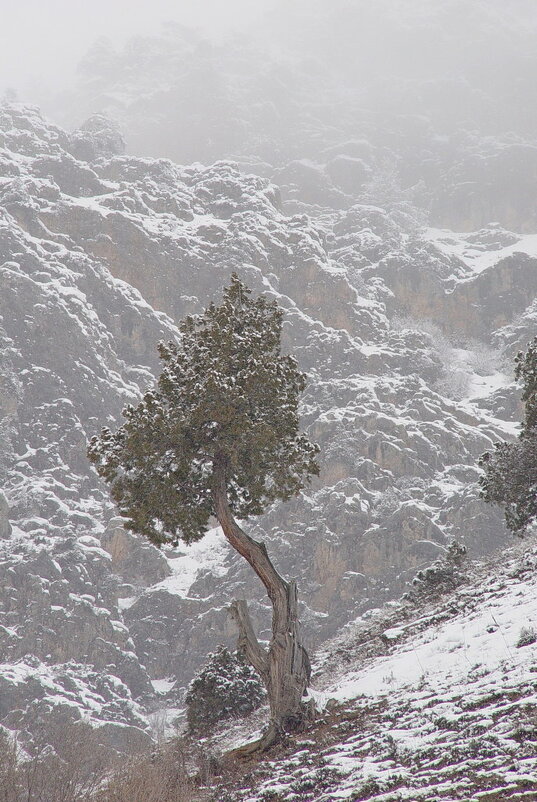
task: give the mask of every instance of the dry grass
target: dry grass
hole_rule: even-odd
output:
[[[47,731],[41,743],[34,739],[31,756],[22,750],[6,731],[0,730],[0,802],[205,802],[209,798],[214,770],[214,765],[201,750],[187,749],[179,739],[162,746],[153,752],[135,756],[122,756],[105,748],[99,743],[97,733],[87,725],[79,723],[54,732]]]
[[[0,732],[0,802],[80,802],[91,802],[103,780],[106,764],[106,757],[92,729],[88,725],[80,724],[66,727],[59,731],[47,733],[47,739],[34,739],[31,757],[22,751],[15,741],[4,732]]]

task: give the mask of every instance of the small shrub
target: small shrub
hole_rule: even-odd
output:
[[[336,785],[341,778],[341,774],[335,769],[328,767],[321,767],[311,774],[295,781],[291,785],[291,790],[297,794],[305,794],[313,792],[324,791]]]
[[[537,741],[537,723],[529,721],[526,721],[517,725],[509,737],[521,744],[527,741],[532,743]]]
[[[449,719],[444,716],[441,716],[435,719],[434,723],[437,728],[441,730],[457,730],[458,728],[456,722]]]
[[[449,543],[445,557],[447,563],[461,568],[467,557],[467,547],[455,540],[454,540]]]
[[[264,802],[283,802],[283,798],[280,793],[273,790],[267,790],[262,792],[260,799]]]
[[[201,753],[185,753],[181,740],[177,739],[153,751],[142,753],[130,758],[103,747],[99,740],[99,731],[79,722],[52,728],[37,734],[30,745],[22,749],[9,732],[0,726],[0,802],[194,802],[208,798],[198,791],[203,772],[208,773],[200,761]],[[199,770],[196,776],[190,777],[187,768],[187,758]]]
[[[179,743],[171,743],[152,754],[143,754],[126,760],[110,774],[97,796],[91,802],[193,802],[201,797],[197,795],[195,784],[185,769],[185,758]]]
[[[185,699],[187,706],[187,718],[190,730],[194,733],[202,733],[217,722],[232,718],[239,718],[258,708],[264,700],[265,692],[258,675],[240,656],[233,655],[227,648],[220,646],[215,653],[209,655],[206,665],[190,683]]]
[[[445,367],[442,377],[435,383],[435,389],[442,395],[453,400],[461,400],[467,396],[470,388],[470,377],[464,369],[450,368]]]
[[[537,640],[537,633],[534,628],[530,626],[531,627],[522,627],[516,645],[517,649],[535,643]]]
[[[444,555],[426,568],[419,571],[412,581],[412,589],[404,594],[404,598],[415,601],[425,596],[436,595],[452,590],[462,584],[465,578],[462,568],[467,557],[467,547],[453,540],[448,546]]]
[[[24,750],[9,732],[0,727],[0,802],[77,802],[93,802],[95,795],[103,780],[109,767],[109,763],[94,731],[82,722],[75,724],[64,722],[62,726],[52,726],[48,729],[36,732],[31,743],[26,743]]]
[[[373,777],[363,782],[359,787],[352,798],[353,802],[362,802],[362,800],[366,800],[381,792],[381,788],[378,782]]]
[[[291,789],[294,794],[303,795],[307,794],[314,791],[316,786],[315,779],[311,776],[306,776],[308,777],[303,777],[292,782],[290,786]]]

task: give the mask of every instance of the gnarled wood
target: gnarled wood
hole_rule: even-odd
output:
[[[225,461],[216,459],[214,463],[213,484],[213,498],[216,515],[225,535],[231,546],[245,558],[264,584],[272,604],[272,638],[270,642],[268,652],[261,647],[254,633],[246,603],[242,601],[233,603],[232,613],[239,628],[239,647],[262,678],[266,686],[270,705],[270,720],[268,730],[260,740],[234,751],[235,756],[245,756],[266,749],[286,732],[301,728],[311,713],[302,702],[310,677],[310,664],[307,652],[301,642],[298,617],[297,587],[294,581],[288,582],[277,572],[269,558],[265,545],[248,536],[236,522],[229,506],[226,482]]]
[[[238,649],[255,669],[266,684],[268,680],[269,672],[269,667],[268,652],[260,645],[254,632],[246,601],[242,600],[238,600],[233,602],[230,608],[230,613],[236,624],[239,630]]]
[[[284,733],[274,720],[271,720],[266,730],[260,738],[228,751],[224,756],[225,760],[244,759],[264,751],[281,739]]]

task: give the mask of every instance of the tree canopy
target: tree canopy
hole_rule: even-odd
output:
[[[319,473],[315,457],[319,450],[298,429],[298,400],[306,382],[293,357],[281,354],[282,309],[262,296],[252,299],[251,292],[234,273],[219,305],[210,304],[202,315],[186,317],[179,325],[180,340],[157,346],[164,366],[156,387],[146,392],[140,404],[124,409],[125,422],[115,433],[106,427],[89,443],[88,454],[101,476],[111,485],[111,493],[121,513],[127,518],[127,525],[157,544],[197,541],[206,532],[210,517],[216,514],[211,481],[217,462],[224,471],[230,509],[239,519],[261,514],[271,502],[294,497],[312,475]]]
[[[485,501],[498,504],[504,508],[506,522],[509,529],[514,532],[520,534],[537,518],[537,336],[528,347],[526,352],[519,352],[515,360],[515,376],[523,385],[522,401],[525,405],[524,418],[518,440],[511,443],[503,441],[495,443],[493,452],[486,452],[480,457],[479,464],[484,470],[484,475],[480,478],[481,496]]]

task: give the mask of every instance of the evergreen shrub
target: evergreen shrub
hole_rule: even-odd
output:
[[[232,654],[225,646],[219,646],[216,652],[209,655],[206,664],[190,684],[186,695],[187,717],[190,731],[194,733],[206,732],[211,725],[221,721],[244,716],[261,706],[266,695],[262,684],[254,669],[246,663],[240,654]]]

